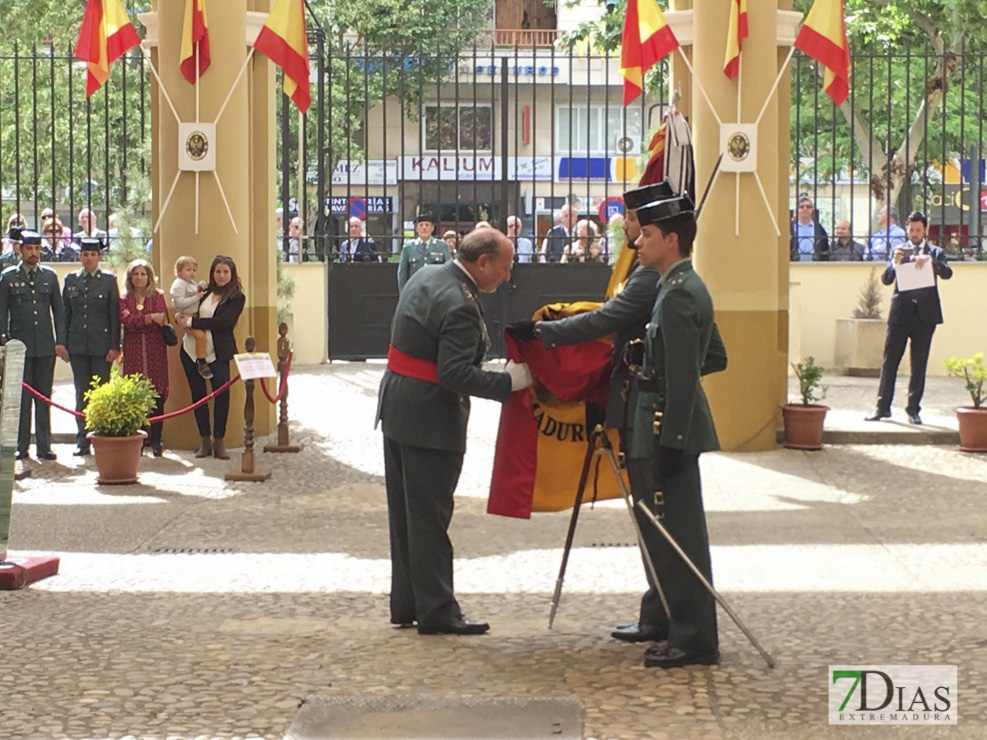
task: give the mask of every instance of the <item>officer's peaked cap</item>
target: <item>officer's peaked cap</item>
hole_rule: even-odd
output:
[[[104,243],[102,239],[97,237],[88,236],[82,238],[80,241],[80,252],[93,251],[102,252],[104,248]]]
[[[624,194],[624,202],[626,207],[632,209],[637,209],[647,204],[658,201],[674,197],[675,194],[671,186],[667,181],[662,181],[664,182],[652,184],[626,191]]]
[[[650,203],[637,209],[638,221],[643,225],[654,224],[682,215],[694,216],[695,207],[693,201],[687,194]]]
[[[35,244],[40,245],[42,241],[41,235],[35,231],[25,229],[21,231],[21,240],[22,245],[26,245]]]

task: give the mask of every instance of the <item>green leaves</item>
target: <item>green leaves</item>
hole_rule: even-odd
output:
[[[968,358],[949,357],[944,363],[950,375],[964,377],[966,390],[970,393],[974,408],[980,408],[987,403],[987,395],[984,390],[984,385],[987,380],[987,368],[984,364],[984,353],[979,352]]]
[[[798,363],[792,363],[792,367],[799,381],[801,398],[804,405],[811,405],[825,396],[826,388],[820,384],[825,369],[815,364],[814,356],[809,356]]]
[[[142,427],[147,426],[150,413],[154,410],[158,394],[148,378],[140,374],[122,375],[116,365],[112,367],[110,380],[102,385],[98,378],[94,376],[90,389],[84,393],[86,421],[84,427],[99,436],[123,437],[136,435]]]

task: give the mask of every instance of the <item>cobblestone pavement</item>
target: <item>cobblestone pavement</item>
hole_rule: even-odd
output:
[[[608,637],[613,624],[634,618],[644,578],[627,514],[620,503],[606,502],[582,516],[555,628],[547,630],[547,616],[569,513],[541,514],[527,522],[488,516],[484,511],[499,406],[476,401],[454,523],[457,592],[467,614],[491,621],[491,633],[477,638],[425,637],[387,625],[388,555],[381,441],[371,424],[381,367],[374,362],[298,369],[291,384],[293,438],[305,445],[300,455],[258,455],[258,467],[274,473],[267,484],[225,483],[221,475],[239,461],[194,460],[187,451],[142,460],[140,485],[99,488],[91,462],[70,457],[71,445],[57,445],[58,462],[40,464],[15,489],[11,552],[60,554],[62,573],[19,592],[0,593],[0,738],[278,738],[287,730],[305,696],[418,695],[428,697],[529,696],[578,698],[585,705],[587,738],[987,737],[987,514],[987,457],[961,453],[952,445],[831,445],[822,451],[706,455],[702,463],[717,586],[778,662],[770,671],[725,613],[720,613],[722,665],[661,671],[643,668],[643,647],[619,644]],[[833,728],[827,724],[827,665],[957,664],[959,673],[958,726]],[[857,419],[873,405],[876,380],[832,379],[828,401],[836,418]],[[931,379],[926,414],[948,426],[950,406],[963,401],[957,380]]]

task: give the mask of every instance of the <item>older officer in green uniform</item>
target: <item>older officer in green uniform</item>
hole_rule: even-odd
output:
[[[403,246],[397,272],[398,288],[400,292],[411,277],[425,265],[445,263],[451,261],[451,255],[445,242],[433,236],[435,225],[433,217],[423,214],[417,217],[415,227],[417,238],[408,242]]]
[[[630,452],[634,410],[639,394],[628,366],[628,348],[643,338],[659,291],[659,274],[651,267],[638,264],[631,272],[623,289],[597,310],[557,321],[539,322],[523,321],[506,328],[508,332],[521,339],[540,337],[546,347],[572,344],[614,334],[614,360],[606,416],[608,425],[619,429],[622,451]],[[649,587],[642,598],[638,621],[620,625],[611,633],[614,638],[627,642],[661,641],[667,639],[667,619],[649,569],[644,567]],[[672,188],[665,181],[624,192],[624,200],[627,211],[623,226],[629,248],[636,250],[640,229],[636,214],[638,208],[655,201],[674,196]],[[651,498],[653,494],[650,456],[638,457],[624,454],[634,501]],[[701,371],[703,375],[724,370],[727,364],[726,351],[715,325]],[[647,550],[653,553],[661,537],[641,511],[634,509]]]
[[[690,258],[697,229],[692,200],[685,195],[640,207],[637,213],[642,230],[637,254],[642,265],[653,268],[661,275],[658,295],[646,333],[644,362],[639,383],[640,393],[635,409],[631,457],[651,459],[651,489],[657,493],[646,501],[655,515],[664,515],[663,524],[696,566],[712,582],[708,536],[702,498],[698,454],[719,449],[717,434],[701,382],[701,369],[715,335],[713,303],[706,287],[693,268]],[[650,648],[645,653],[645,666],[667,668],[691,664],[715,664],[719,661],[715,600],[664,539],[658,538],[651,553],[670,611],[657,626],[667,629],[667,644]]]
[[[8,338],[21,340],[26,346],[24,376],[24,382],[47,397],[51,397],[55,356],[68,360],[65,344],[65,317],[56,274],[53,270],[40,264],[41,236],[37,232],[23,231],[21,237],[21,262],[16,266],[9,267],[0,274],[0,329]],[[32,401],[35,406],[35,443],[38,459],[53,460],[57,457],[51,449],[50,409],[47,404],[36,400],[25,390],[22,395],[16,459],[21,460],[27,459],[30,440]]]
[[[390,622],[408,627],[417,621],[419,634],[479,635],[490,629],[488,623],[464,617],[453,593],[453,549],[447,532],[453,512],[453,496],[463,463],[471,395],[506,402],[511,392],[529,387],[533,382],[526,365],[509,363],[505,372],[484,371],[480,366],[489,345],[479,293],[492,292],[509,279],[514,256],[513,243],[500,231],[489,228],[473,231],[462,240],[455,261],[423,269],[410,280],[400,296],[393,320],[387,367],[379,389],[377,421],[382,422],[392,570]]]
[[[101,238],[83,237],[80,241],[80,255],[81,269],[66,276],[62,295],[67,324],[67,345],[76,393],[76,411],[82,411],[84,404],[83,396],[95,375],[103,384],[109,380],[111,364],[120,356],[119,292],[116,277],[99,269],[100,254],[104,246]],[[90,454],[90,445],[85,435],[84,419],[78,419],[75,456],[84,456]]]

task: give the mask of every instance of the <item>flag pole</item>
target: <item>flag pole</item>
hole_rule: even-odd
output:
[[[234,91],[245,71],[255,51],[254,47],[251,47],[247,56],[244,61],[236,78],[232,84],[227,94],[226,98],[223,102],[214,120],[214,124],[218,124],[219,120],[231,98]]]
[[[701,82],[684,52],[681,46],[677,47],[683,61],[688,69],[695,85],[698,86],[700,92],[707,104],[718,125],[722,127],[722,122],[712,102],[706,92]]]
[[[782,76],[787,68],[795,50],[794,44],[790,50],[770,90],[765,99],[761,109],[754,123],[756,127],[766,111],[769,103],[774,95],[781,80]]]
[[[170,189],[159,214],[157,222],[152,229],[152,233],[157,233],[164,215],[167,210],[179,180],[182,171],[178,169]]]
[[[235,234],[238,234],[238,230],[223,188],[217,172],[216,172],[215,168],[212,172],[228,215],[232,227]]]
[[[736,116],[737,123],[741,123],[742,74],[742,48],[738,50],[737,64],[738,62],[737,87]],[[740,216],[740,173],[736,171],[735,176],[735,236],[739,236]]]
[[[775,216],[768,199],[757,171],[754,175],[756,183],[758,187],[767,210],[776,234],[777,236],[781,235]]]
[[[165,86],[158,73],[150,56],[150,51],[145,49],[146,54],[147,52],[148,65],[159,86],[161,92],[175,118],[176,122],[181,123],[181,119],[178,114],[176,109],[168,94]]]

